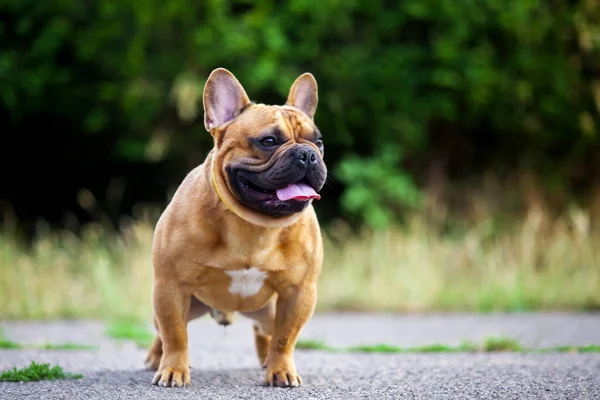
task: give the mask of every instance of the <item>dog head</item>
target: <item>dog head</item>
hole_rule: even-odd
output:
[[[312,201],[321,198],[318,194],[326,181],[327,169],[323,160],[324,152],[323,139],[313,120],[318,101],[317,84],[313,76],[307,72],[297,78],[291,87],[286,104],[282,106],[255,104],[250,101],[243,87],[229,71],[219,68],[212,72],[207,81],[203,94],[205,127],[213,136],[215,144],[211,169],[213,183],[222,200],[234,214],[254,224],[267,227],[282,227],[295,222]]]

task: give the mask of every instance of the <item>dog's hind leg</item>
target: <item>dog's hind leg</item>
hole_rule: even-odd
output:
[[[211,310],[210,307],[209,307],[195,297],[193,295],[191,298],[190,314],[189,312],[188,322],[194,319],[196,319],[202,316]]]
[[[163,351],[162,346],[162,342],[157,332],[153,340],[153,341],[148,350],[146,358],[144,364],[145,362],[146,367],[151,369],[155,371],[157,370],[160,363]],[[157,321],[156,323],[156,318],[153,318],[153,323],[156,330],[158,332]]]
[[[264,307],[257,311],[253,312],[241,313],[246,317],[252,319],[254,322],[253,327],[255,338],[255,347],[259,362],[264,369],[266,366],[266,358],[267,358],[275,323],[276,295],[274,295]]]
[[[159,335],[156,334],[152,343],[149,348],[145,362],[145,365],[152,370],[156,371],[159,367],[163,352],[162,342]],[[200,317],[210,311],[210,308],[192,296],[191,301],[188,322],[192,320]],[[158,328],[156,318],[153,318],[153,322],[156,330],[158,333]]]

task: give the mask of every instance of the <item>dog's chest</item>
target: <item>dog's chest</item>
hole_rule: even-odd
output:
[[[269,272],[257,266],[253,266],[244,268],[232,269],[209,268],[205,270],[195,292],[195,296],[209,306],[224,311],[254,311],[261,308],[269,299],[274,294],[274,289],[271,284]]]
[[[250,267],[252,268],[237,270],[225,271],[223,272],[231,278],[231,282],[228,288],[229,293],[233,295],[238,295],[242,297],[248,297],[256,295],[261,290],[268,275],[268,274],[257,267]]]

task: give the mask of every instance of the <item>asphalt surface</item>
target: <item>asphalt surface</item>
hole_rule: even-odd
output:
[[[105,335],[106,326],[98,322],[0,322],[6,336],[21,343],[75,342],[100,346],[98,350],[0,350],[0,370],[27,365],[32,361],[59,364],[68,372],[85,374],[81,380],[16,383],[0,382],[0,399],[278,399],[431,399],[600,399],[600,354],[540,353],[430,354],[363,354],[300,350],[296,351],[296,364],[305,384],[297,389],[268,388],[262,386],[263,371],[255,358],[250,321],[240,317],[226,331],[206,317],[190,323],[189,332],[192,386],[188,388],[159,388],[150,384],[153,373],[143,368],[144,350],[129,342],[118,342]],[[322,340],[333,346],[385,343],[406,347],[438,343],[456,345],[465,340],[480,342],[491,336],[511,337],[530,349],[565,345],[581,346],[600,343],[600,314],[548,313],[550,314],[474,315],[457,314],[400,316],[365,314],[316,314],[303,331],[302,338]]]

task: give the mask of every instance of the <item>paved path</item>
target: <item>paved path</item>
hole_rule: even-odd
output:
[[[568,354],[563,353],[543,354],[493,353],[481,354],[337,354],[318,351],[297,351],[296,362],[305,384],[299,389],[264,388],[260,385],[263,372],[258,366],[254,354],[250,322],[241,317],[225,331],[208,317],[192,322],[189,330],[192,387],[185,389],[160,388],[149,385],[153,373],[142,368],[145,351],[136,348],[133,343],[118,343],[104,335],[105,326],[97,322],[0,322],[5,334],[12,340],[25,343],[48,342],[76,342],[101,346],[97,351],[0,350],[0,370],[25,365],[32,361],[59,364],[68,372],[82,372],[83,380],[53,382],[21,383],[0,383],[0,399],[128,399],[132,398],[155,399],[357,399],[428,398],[600,399],[600,353]],[[436,343],[456,345],[465,340],[480,342],[491,335],[515,338],[528,348],[557,346],[600,344],[600,314],[549,313],[545,314],[483,315],[451,314],[398,316],[366,314],[316,314],[302,333],[302,338],[322,340],[333,346],[384,343],[406,347]]]

